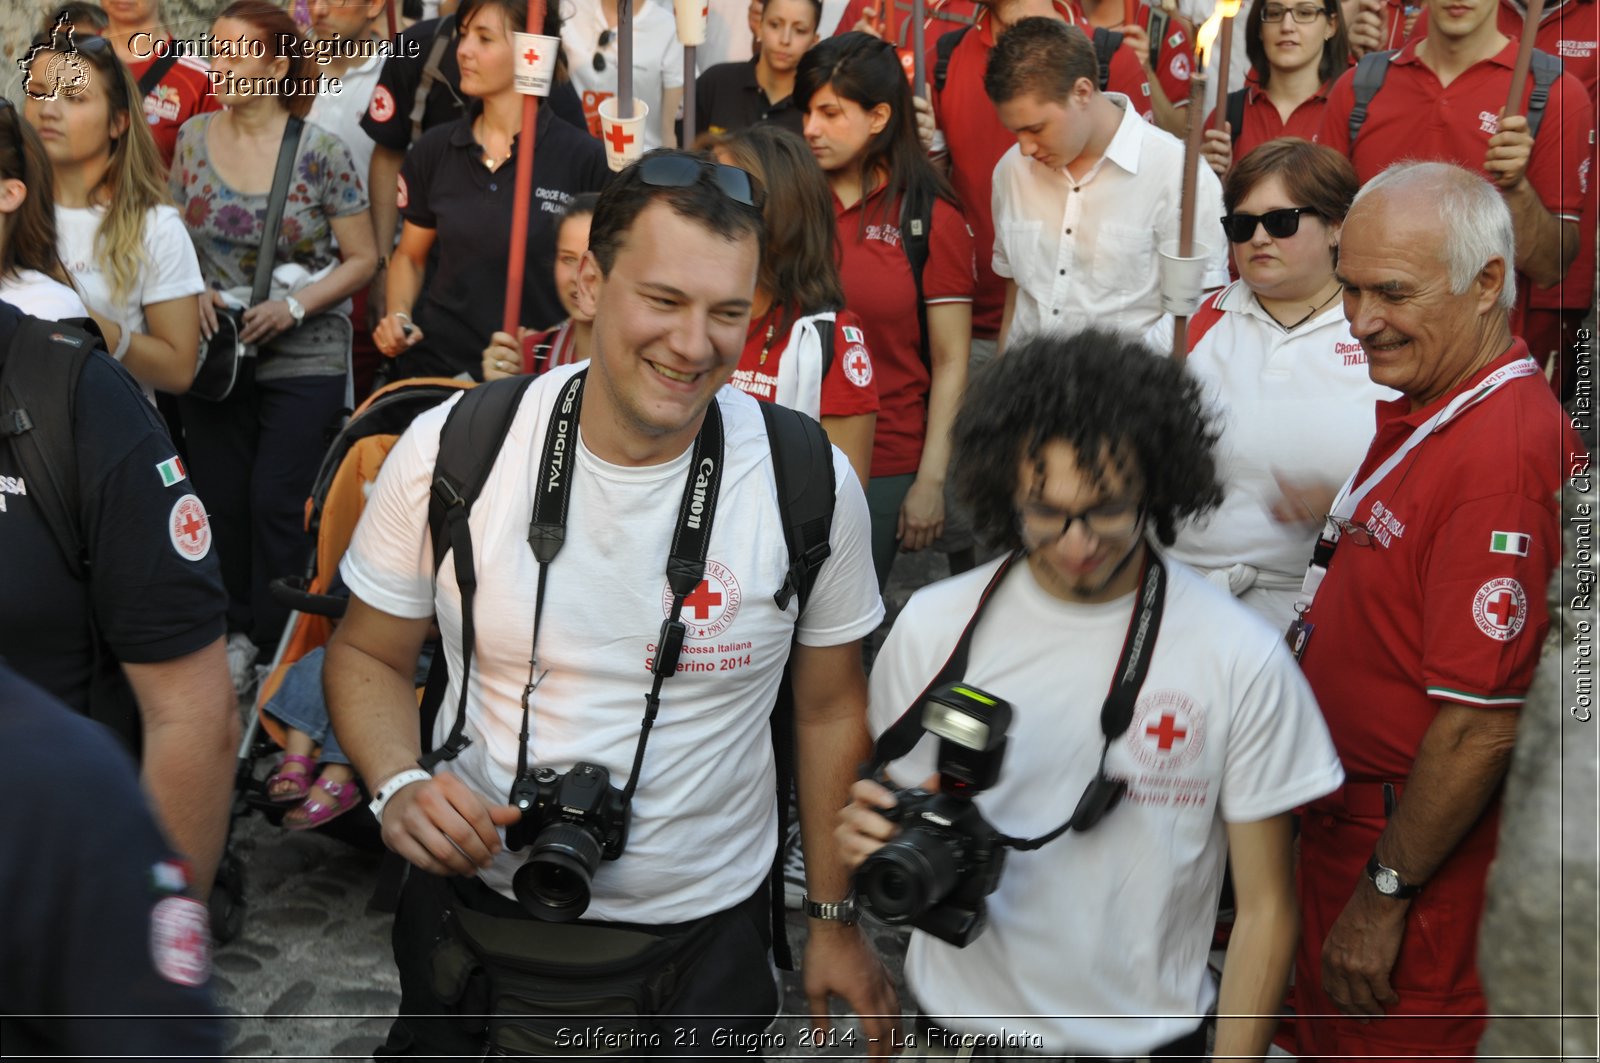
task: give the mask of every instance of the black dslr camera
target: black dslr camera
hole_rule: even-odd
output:
[[[506,828],[506,847],[515,852],[531,844],[532,853],[513,878],[513,889],[518,900],[529,913],[547,921],[566,922],[578,919],[589,906],[592,880],[600,860],[618,860],[625,846],[631,812],[622,791],[611,786],[607,768],[581,761],[565,774],[546,767],[517,775],[507,801],[522,810],[522,819]]]
[[[923,730],[939,736],[940,793],[910,787],[896,792],[897,805],[882,814],[901,825],[902,831],[863,862],[854,877],[860,905],[887,924],[910,924],[957,947],[966,947],[982,930],[987,919],[984,898],[998,887],[1004,863],[1004,836],[989,824],[973,802],[975,795],[995,784],[1001,767],[1011,715],[1009,703],[962,683],[948,683],[931,692],[923,705]]]

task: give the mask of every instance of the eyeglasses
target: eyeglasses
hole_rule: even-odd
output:
[[[1339,543],[1349,542],[1354,547],[1371,547],[1376,541],[1372,530],[1364,524],[1358,523],[1349,518],[1333,515],[1329,515],[1327,519],[1337,528],[1340,534]]]
[[[593,69],[598,73],[603,73],[607,68],[607,62],[605,56],[599,51],[609,46],[613,36],[613,31],[608,27],[601,32],[597,41],[595,53],[592,60]]]
[[[1264,214],[1234,213],[1223,216],[1221,220],[1227,238],[1234,243],[1245,243],[1254,237],[1258,223],[1263,226],[1270,237],[1281,239],[1291,237],[1298,232],[1301,214],[1321,215],[1314,207],[1279,208]]]
[[[1296,23],[1305,24],[1314,22],[1318,16],[1328,14],[1324,8],[1311,4],[1298,4],[1291,6],[1279,4],[1265,4],[1260,9],[1260,17],[1263,22],[1269,24],[1280,24],[1287,13]]]
[[[720,191],[734,201],[760,211],[764,204],[764,193],[752,175],[740,168],[718,163],[681,152],[664,151],[644,157],[637,165],[639,179],[646,185],[661,188],[693,188],[709,170]]]
[[[1031,502],[1023,504],[1018,515],[1019,531],[1032,549],[1043,549],[1052,545],[1065,536],[1073,524],[1081,521],[1087,531],[1098,539],[1108,541],[1128,540],[1138,531],[1145,510],[1141,503],[1122,501],[1102,505],[1077,513],[1065,513],[1058,509]]]

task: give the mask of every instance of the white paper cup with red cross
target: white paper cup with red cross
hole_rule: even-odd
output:
[[[1186,257],[1179,257],[1176,241],[1163,241],[1159,249],[1160,292],[1163,311],[1178,317],[1190,317],[1198,308],[1203,292],[1203,282],[1207,264],[1212,253],[1211,249],[1197,242],[1192,245],[1193,254]]]
[[[674,0],[678,39],[681,44],[687,46],[698,46],[705,43],[708,18],[708,0]]]
[[[518,93],[544,97],[549,96],[561,44],[560,38],[517,32],[515,36],[514,70],[514,87]]]
[[[609,168],[614,172],[620,172],[643,155],[643,136],[650,109],[644,102],[635,98],[633,103],[634,113],[630,119],[617,117],[618,99],[614,96],[601,102],[598,109],[601,122],[601,138],[604,144]]]

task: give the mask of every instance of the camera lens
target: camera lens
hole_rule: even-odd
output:
[[[862,905],[883,922],[894,925],[911,922],[941,900],[956,887],[959,877],[957,854],[952,841],[923,832],[910,832],[886,844],[864,862],[856,873],[856,889]]]
[[[592,831],[574,823],[554,823],[542,830],[534,843],[529,859],[514,877],[513,888],[520,903],[532,914],[547,921],[566,922],[578,919],[589,906],[592,878],[601,858],[601,842]]]

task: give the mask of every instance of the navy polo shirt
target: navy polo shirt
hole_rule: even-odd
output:
[[[705,71],[696,82],[696,118],[697,136],[706,132],[734,132],[762,122],[772,122],[803,137],[803,115],[792,95],[774,103],[770,102],[757,80],[755,71],[757,59],[719,64]]]
[[[486,168],[471,128],[478,106],[466,117],[428,131],[418,140],[402,164],[398,204],[404,221],[436,231],[437,264],[410,314],[425,337],[401,357],[400,376],[469,373],[476,377],[481,370],[481,353],[492,333],[501,328],[514,199],[518,143],[513,141],[511,157],[492,172]],[[572,198],[583,192],[599,192],[610,178],[602,143],[540,108],[536,130],[532,196],[520,316],[522,325],[544,330],[566,317],[556,292],[553,275],[557,219]]]

